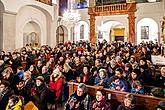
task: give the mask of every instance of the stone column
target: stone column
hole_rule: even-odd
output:
[[[129,29],[129,33],[128,42],[132,42],[130,43],[135,44],[135,17],[136,19],[134,12],[132,12],[128,14],[128,21]]]
[[[90,41],[94,46],[96,44],[96,40],[95,31],[95,15],[90,15]]]

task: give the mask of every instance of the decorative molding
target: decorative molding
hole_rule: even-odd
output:
[[[90,41],[93,45],[94,44],[96,43],[95,28],[95,16],[102,16],[119,15],[128,14],[129,35],[128,40],[130,42],[134,44],[135,42],[135,19],[136,3],[132,2],[134,3],[130,3],[114,4],[109,5],[97,6],[89,7],[88,9],[88,13],[90,16]]]

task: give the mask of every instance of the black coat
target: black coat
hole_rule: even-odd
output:
[[[47,98],[48,99],[47,95],[48,97],[48,89],[45,84],[40,85],[42,86],[37,87],[36,92],[37,93],[33,96],[35,105],[36,105],[39,110],[48,110],[47,104],[48,102]]]
[[[122,105],[119,105],[117,109],[118,110],[139,110],[137,108],[133,106],[130,108],[126,107]]]
[[[8,103],[9,97],[13,95],[14,93],[14,91],[10,89],[7,89],[5,92],[0,95],[0,110],[5,110]]]

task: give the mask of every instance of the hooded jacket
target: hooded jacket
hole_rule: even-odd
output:
[[[22,107],[22,103],[20,99],[17,104],[16,104],[12,107],[10,109],[9,105],[7,105],[6,110],[23,110]]]

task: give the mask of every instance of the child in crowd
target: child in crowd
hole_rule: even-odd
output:
[[[132,83],[131,87],[132,85],[131,93],[142,94],[144,94],[144,91],[142,86],[140,82],[141,81],[136,80]]]
[[[134,104],[135,99],[133,95],[131,94],[127,94],[124,99],[123,104],[119,105],[117,109],[118,110],[137,110],[137,109]]]

